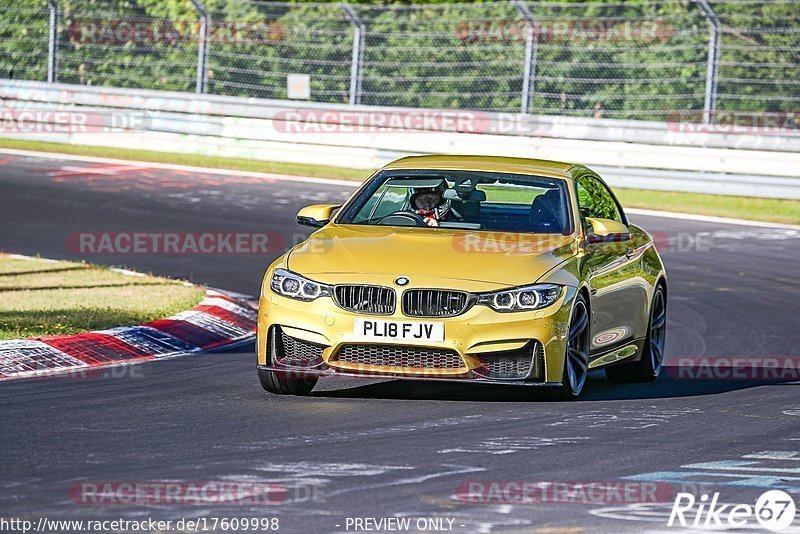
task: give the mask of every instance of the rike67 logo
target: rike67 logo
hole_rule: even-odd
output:
[[[760,526],[771,531],[779,532],[788,528],[794,520],[796,513],[795,499],[782,490],[771,490],[762,494],[757,500],[754,506],[747,504],[719,504],[719,492],[712,495],[704,494],[698,498],[689,493],[677,493],[668,522],[669,527],[675,526],[684,528],[705,529],[739,529]]]

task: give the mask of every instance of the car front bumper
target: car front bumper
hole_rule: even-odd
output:
[[[533,311],[501,313],[484,306],[475,305],[459,316],[446,318],[405,317],[399,309],[392,315],[377,316],[354,313],[341,308],[328,296],[309,302],[296,301],[276,294],[266,287],[262,293],[259,310],[257,351],[259,368],[278,372],[295,373],[305,376],[338,376],[383,377],[402,379],[464,381],[500,384],[505,383],[521,385],[558,385],[562,381],[569,320],[575,289],[566,286],[561,297],[547,308]],[[444,340],[440,342],[411,343],[386,341],[378,343],[357,338],[354,334],[354,321],[358,318],[411,322],[440,322],[444,324]],[[338,358],[347,346],[351,352],[368,352],[376,346],[389,352],[421,354],[424,361],[431,362],[428,353],[450,355],[450,361],[459,361],[458,365],[380,365],[367,358],[345,361]],[[510,356],[523,354],[530,349],[531,364],[530,373],[523,375],[487,372],[487,369],[498,369],[497,362]],[[314,358],[286,359],[277,357],[283,339],[305,355],[314,354]]]

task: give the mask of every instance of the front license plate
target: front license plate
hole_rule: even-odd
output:
[[[438,322],[406,322],[364,319],[354,319],[354,336],[359,339],[392,341],[437,342],[444,342],[444,323]]]

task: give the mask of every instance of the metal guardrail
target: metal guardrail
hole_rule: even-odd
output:
[[[456,111],[428,110],[305,103],[217,96],[0,80],[0,109],[10,113],[60,111],[81,113],[92,120],[87,131],[40,133],[23,137],[51,141],[197,153],[364,168],[373,168],[402,155],[425,153],[477,153],[578,161],[600,169],[613,186],[778,198],[800,198],[800,135],[761,135],[685,130],[668,123]],[[426,129],[425,120],[411,121],[411,126],[375,128],[376,123],[391,124],[391,118],[422,117],[433,117],[435,130]],[[129,121],[109,134],[113,118],[121,118]],[[475,129],[464,129],[463,121],[446,121],[447,117],[466,120]],[[362,119],[361,126],[353,130],[352,125]]]
[[[668,121],[647,121],[486,112],[434,110],[307,102],[207,95],[200,96],[179,92],[52,84],[4,79],[0,78],[0,102],[3,106],[30,105],[36,102],[74,106],[146,111],[153,117],[167,117],[170,112],[176,122],[196,123],[195,127],[209,127],[220,122],[215,117],[227,117],[229,122],[241,119],[274,119],[289,111],[325,113],[393,113],[411,116],[433,115],[472,118],[479,128],[496,135],[548,137],[552,138],[648,144],[652,145],[790,152],[800,152],[800,130],[749,132],[747,125],[739,127],[734,124],[706,127],[699,126],[694,122],[683,122],[680,114]]]

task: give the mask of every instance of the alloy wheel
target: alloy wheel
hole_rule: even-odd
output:
[[[582,300],[578,300],[573,310],[570,325],[566,364],[567,368],[567,376],[572,393],[577,396],[583,388],[588,370],[589,356],[589,315],[586,305]]]
[[[650,341],[649,346],[652,369],[655,375],[658,375],[664,358],[664,354],[666,327],[666,306],[663,292],[659,289],[655,294],[652,306],[649,337]]]

